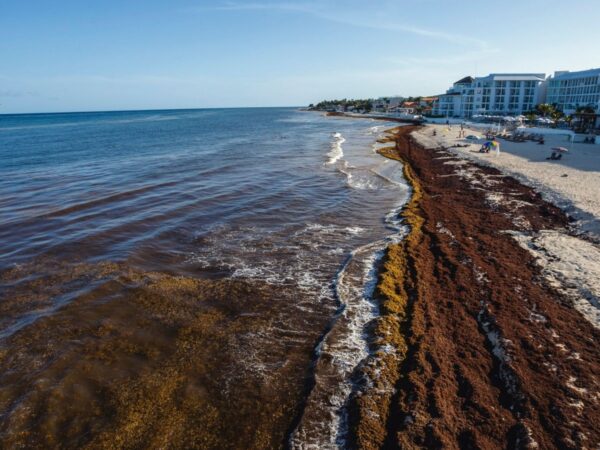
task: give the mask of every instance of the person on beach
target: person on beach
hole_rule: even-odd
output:
[[[562,157],[562,153],[559,152],[555,150],[553,150],[551,154],[551,156],[546,158],[548,160],[560,160]]]

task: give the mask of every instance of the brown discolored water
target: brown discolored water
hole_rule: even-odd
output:
[[[0,441],[3,447],[73,448],[139,447],[228,448],[330,447],[344,443],[347,399],[357,383],[352,375],[368,355],[366,327],[378,311],[370,300],[376,263],[387,243],[400,238],[402,231],[394,217],[407,195],[400,164],[375,154],[373,144],[385,126],[373,122],[326,118],[289,109],[213,110],[14,116],[0,118],[0,384]]]

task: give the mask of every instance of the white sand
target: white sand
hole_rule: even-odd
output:
[[[574,305],[588,321],[600,329],[600,145],[579,143],[570,144],[566,136],[545,136],[546,145],[539,145],[535,142],[517,143],[500,140],[500,153],[492,152],[486,154],[477,152],[485,140],[474,142],[458,138],[459,127],[455,125],[449,131],[445,125],[428,125],[413,133],[416,140],[423,145],[430,148],[444,147],[459,158],[471,160],[477,163],[494,167],[540,192],[544,198],[562,209],[577,220],[571,235],[553,230],[544,230],[538,233],[512,233],[522,246],[530,251],[536,258],[542,269],[548,283],[570,297]],[[571,150],[558,161],[546,160],[554,146],[565,146]],[[457,174],[481,187],[481,179],[467,174],[465,168],[454,162]],[[489,192],[489,202],[511,201],[493,192],[493,179],[486,183]],[[481,130],[467,129],[466,134],[482,135]],[[467,148],[450,148],[456,144],[468,144]],[[433,130],[437,131],[437,136],[433,136]]]

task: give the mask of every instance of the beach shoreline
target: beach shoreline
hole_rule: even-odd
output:
[[[551,282],[536,258],[518,238],[543,233],[569,234],[569,218],[562,210],[543,199],[539,193],[496,169],[475,164],[445,149],[421,147],[413,136],[424,128],[402,127],[389,131],[390,146],[379,150],[382,155],[404,162],[406,175],[414,194],[402,213],[411,230],[405,241],[388,247],[377,290],[382,313],[375,327],[374,345],[384,349],[374,386],[352,399],[351,420],[354,441],[359,448],[430,446],[504,448],[594,448],[600,441],[600,433],[592,426],[600,417],[598,374],[600,355],[596,344],[600,332],[560,286]]]
[[[441,144],[418,146],[418,135],[432,131],[426,127],[390,124],[394,119],[376,116],[377,126],[344,132],[355,117],[348,115],[316,150],[316,165],[327,168],[325,179],[337,180],[329,192],[352,188],[357,200],[340,214],[287,228],[266,237],[230,227],[199,235],[183,246],[194,258],[182,261],[158,252],[140,254],[157,265],[140,264],[140,258],[86,262],[82,255],[49,255],[0,271],[4,333],[0,358],[1,376],[0,405],[7,414],[0,425],[0,439],[5,446],[103,448],[115,442],[122,446],[289,448],[413,448],[417,447],[482,448],[593,448],[599,441],[598,432],[590,428],[599,417],[597,373],[600,361],[596,344],[600,331],[592,325],[597,318],[593,264],[578,259],[582,243],[567,216],[538,192],[496,169],[478,165]],[[304,284],[290,282],[317,265],[316,251],[331,255],[336,278],[299,278]],[[302,265],[290,265],[286,272],[274,257],[293,243]],[[376,229],[381,226],[382,235],[368,234],[336,265],[340,246]],[[57,211],[65,217],[98,206],[90,201]],[[398,187],[382,192],[360,176],[366,175]],[[359,213],[371,203],[374,219],[363,223]],[[359,166],[366,153],[377,161],[362,170]],[[258,278],[256,269],[267,269],[268,278]],[[313,308],[313,293],[325,294]],[[227,255],[237,256],[229,267]]]
[[[255,120],[242,120],[238,112],[206,117],[202,111],[187,116],[146,114],[81,115],[84,136],[104,136],[88,155],[91,162],[112,141],[137,142],[128,147],[156,149],[143,157],[144,172],[137,166],[138,156],[127,166],[120,151],[99,163],[84,163],[87,178],[102,186],[102,173],[120,173],[96,191],[70,187],[71,196],[54,194],[54,178],[42,181],[48,205],[19,216],[17,203],[27,204],[27,189],[23,188],[23,198],[7,196],[15,203],[14,223],[3,226],[5,255],[15,248],[31,252],[9,261],[0,270],[2,325],[0,356],[0,405],[4,415],[0,425],[0,440],[5,447],[62,447],[102,448],[114,444],[124,447],[280,448],[297,444],[297,448],[309,448],[312,437],[320,449],[336,443],[344,423],[346,401],[354,385],[353,370],[369,354],[363,328],[377,313],[370,294],[376,283],[376,265],[388,241],[402,238],[396,217],[408,194],[399,165],[376,154],[376,139],[390,123],[309,117],[287,110],[246,113]],[[53,122],[41,125],[41,133],[64,136],[70,128]],[[28,187],[28,161],[13,170]],[[152,135],[158,120],[166,131],[150,143],[140,136]],[[249,129],[231,134],[228,124],[250,123]],[[59,163],[51,168],[57,181],[68,178]],[[39,247],[26,247],[40,236],[51,239]],[[74,184],[82,175],[69,164]],[[46,170],[44,158],[39,158],[39,168]],[[16,136],[29,133],[28,129],[14,131]],[[58,244],[51,237],[65,235]],[[299,428],[295,442],[289,437]],[[98,164],[102,172],[88,167]]]
[[[337,117],[355,119],[367,119],[399,123],[413,125],[418,125],[422,123],[422,120],[410,119],[406,119],[398,117],[389,116],[372,114],[366,114],[339,112],[324,112],[324,115],[328,117]],[[322,113],[324,111],[316,111]]]
[[[463,128],[464,137],[470,135],[480,139],[469,139],[459,137],[460,128],[456,125],[428,124],[412,134],[415,140],[424,146],[433,148],[442,147],[461,158],[473,161],[478,164],[497,168],[507,175],[514,177],[520,182],[535,189],[548,201],[561,208],[574,219],[573,232],[600,244],[600,145],[569,142],[569,131],[549,129],[544,137],[545,142],[541,146],[536,140],[530,140],[515,142],[505,139],[498,139],[500,152],[482,153],[478,150],[486,140],[483,136],[485,129],[498,130],[493,124],[476,124],[464,123]],[[562,147],[568,150],[559,161],[549,160],[552,148]],[[519,131],[524,134],[528,133],[526,128]]]

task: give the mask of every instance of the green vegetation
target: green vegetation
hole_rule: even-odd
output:
[[[372,109],[372,100],[368,99],[344,99],[340,100],[330,100],[322,101],[315,105],[311,104],[308,108],[321,111],[333,111],[337,110],[341,108],[345,111],[359,111],[370,112]]]
[[[570,122],[571,118],[567,116],[553,104],[538,104],[533,110],[529,111],[524,114],[529,121],[533,122],[540,117],[547,118],[557,121],[562,119],[566,121],[566,122]]]
[[[533,122],[540,117],[549,118],[556,122],[563,121],[570,127],[574,127],[577,131],[584,132],[593,128],[596,117],[594,108],[589,106],[582,106],[578,107],[573,115],[567,115],[554,104],[539,104],[533,110],[529,111],[524,114],[529,121]],[[556,127],[556,123],[552,126]]]
[[[540,104],[536,106],[536,110],[538,114],[545,118],[548,117],[552,117],[555,115],[559,114],[559,112],[554,105],[548,104]]]
[[[582,106],[577,108],[573,118],[574,118],[576,122],[575,127],[577,131],[582,132],[588,132],[592,130],[594,126],[596,119],[596,112],[594,108],[590,106]]]

